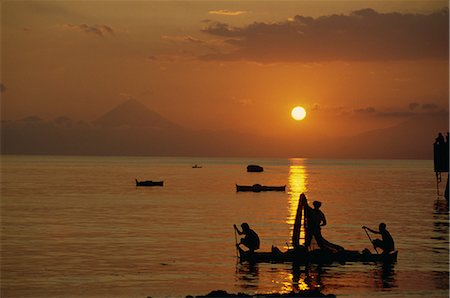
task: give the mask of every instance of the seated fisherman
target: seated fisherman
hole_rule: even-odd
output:
[[[377,234],[381,234],[382,239],[376,239],[372,242],[375,249],[378,247],[382,249],[383,250],[383,254],[386,254],[395,250],[394,241],[388,230],[386,228],[386,224],[384,223],[380,223],[379,226],[379,231],[373,230],[365,226],[362,227],[366,229],[371,232]]]
[[[242,232],[238,229],[236,225],[233,225],[235,229],[239,235],[245,235],[245,237],[241,239],[237,246],[241,245],[241,244],[245,246],[249,249],[250,252],[254,252],[255,250],[259,249],[260,245],[260,240],[258,235],[254,230],[250,229],[248,223],[243,223],[241,224],[242,230]]]

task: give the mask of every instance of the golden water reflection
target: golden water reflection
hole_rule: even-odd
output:
[[[294,275],[289,273],[286,281],[283,282],[283,286],[281,288],[281,293],[285,294],[288,293],[303,291],[310,290],[310,286],[308,283],[309,277],[307,276],[302,276],[294,279]]]
[[[286,221],[290,228],[291,232],[292,232],[294,221],[295,223],[295,218],[299,201],[299,197],[301,193],[307,193],[307,184],[308,176],[306,166],[306,159],[302,158],[290,158],[289,179],[289,202],[288,206],[289,212]],[[301,230],[300,235],[300,244],[304,244],[304,231]]]
[[[292,270],[286,270],[284,269],[277,272],[276,278],[272,279],[272,283],[279,284],[280,286],[276,293],[285,294],[303,292],[301,291],[317,290],[321,291],[322,285],[320,274],[321,270],[315,269],[297,265],[293,265]]]

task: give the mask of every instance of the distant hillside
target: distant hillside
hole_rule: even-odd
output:
[[[391,158],[406,159],[433,159],[432,145],[436,137],[438,132],[446,133],[449,129],[449,120],[448,113],[442,112],[438,113],[416,115],[409,119],[395,126],[383,129],[374,130],[359,134],[355,136],[347,137],[333,138],[325,141],[317,148],[322,148],[315,152],[322,156],[336,157],[343,158],[383,158],[387,159]]]
[[[75,121],[65,117],[59,117],[52,121],[45,121],[37,117],[28,117],[18,121],[3,121],[1,127],[1,153],[6,154],[46,154],[69,155],[140,155],[175,156],[286,157],[335,158],[432,159],[432,145],[438,132],[448,132],[448,111],[432,114],[416,115],[404,122],[392,127],[370,131],[350,137],[314,138],[310,135],[298,134],[293,138],[262,137],[254,134],[229,131],[212,131],[204,130],[192,131],[171,122],[136,100],[130,100],[116,107],[91,123]]]
[[[131,99],[117,106],[94,121],[93,124],[107,128],[125,127],[138,128],[146,128],[158,130],[181,128],[172,122],[164,118],[156,112],[152,111],[143,104],[137,100]]]

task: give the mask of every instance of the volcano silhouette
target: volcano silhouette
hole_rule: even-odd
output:
[[[140,128],[150,128],[156,130],[176,129],[180,127],[178,125],[166,119],[157,113],[151,110],[139,101],[135,99],[130,99],[114,108],[97,119],[93,123],[104,128],[115,128],[119,127]]]

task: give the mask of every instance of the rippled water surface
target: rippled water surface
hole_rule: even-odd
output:
[[[1,211],[1,297],[180,297],[203,294],[219,289],[234,292],[258,293],[281,292],[317,287],[327,294],[359,297],[363,296],[404,297],[412,296],[449,297],[449,227],[448,206],[445,200],[437,195],[432,161],[324,160],[296,159],[232,159],[131,157],[84,157],[2,156]],[[272,244],[284,249],[289,241],[300,192],[305,192],[310,201],[320,200],[328,222],[322,233],[327,239],[346,248],[360,250],[372,247],[361,225],[374,227],[384,221],[395,240],[399,255],[396,265],[350,263],[330,266],[294,267],[289,264],[237,264],[232,224],[246,222],[261,236],[261,250],[270,250]],[[286,192],[250,193],[235,193],[235,183],[242,184],[287,185]],[[164,187],[135,188],[134,178],[145,180],[164,180]],[[245,168],[248,163],[260,164],[266,170],[262,173],[247,173]],[[200,164],[203,168],[193,169],[192,164]]]

